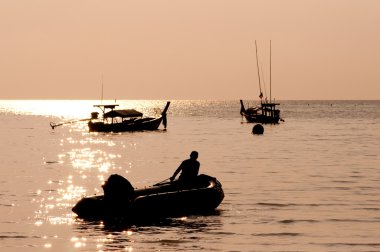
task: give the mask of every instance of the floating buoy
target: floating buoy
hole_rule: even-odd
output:
[[[259,124],[256,124],[252,129],[252,133],[255,134],[262,134],[264,133],[264,129],[263,125]]]

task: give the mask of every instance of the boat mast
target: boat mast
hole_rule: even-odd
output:
[[[261,84],[260,73],[259,69],[258,56],[257,47],[257,43],[255,39],[256,56],[257,68],[258,74],[259,86],[260,92],[260,96],[259,96],[261,100],[262,103],[262,97],[263,97],[262,93]]]
[[[270,41],[270,103],[271,101],[271,39]]]
[[[101,105],[103,101],[103,75],[102,73],[101,84],[102,84],[101,89]]]

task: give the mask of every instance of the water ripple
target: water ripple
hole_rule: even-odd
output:
[[[252,236],[298,236],[303,234],[298,233],[282,232],[280,233],[264,233],[252,234]]]

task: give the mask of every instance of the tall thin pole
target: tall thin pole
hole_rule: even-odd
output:
[[[272,80],[271,75],[271,39],[270,42],[270,103],[271,101],[271,85],[272,83],[271,78]]]
[[[102,86],[101,91],[101,105],[103,101],[103,73],[102,75],[101,78],[102,76],[101,81]]]
[[[259,69],[258,56],[257,47],[257,43],[255,39],[256,56],[257,65],[258,77],[259,83],[260,95],[260,99],[262,99],[262,93],[261,84],[260,73]]]

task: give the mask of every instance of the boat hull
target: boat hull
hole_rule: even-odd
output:
[[[224,198],[224,194],[221,183],[216,179],[206,175],[200,175],[197,186],[192,188],[185,188],[176,183],[167,183],[143,189],[136,189],[134,193],[134,198],[132,202],[128,204],[124,202],[118,202],[119,208],[115,211],[115,206],[108,204],[103,195],[83,198],[71,209],[77,214],[79,218],[92,220],[97,219],[104,220],[115,217],[122,217],[126,221],[132,223],[160,218],[171,217],[175,217],[194,214],[209,213],[217,208]]]
[[[145,118],[133,120],[127,120],[123,122],[118,123],[114,123],[96,122],[91,121],[88,123],[89,131],[92,132],[117,132],[136,131],[153,130],[157,130],[159,127],[163,119],[164,118],[160,117],[158,118]]]
[[[259,114],[254,114],[242,113],[247,122],[252,123],[272,124],[278,124],[280,120],[280,117],[275,117],[267,116]]]

